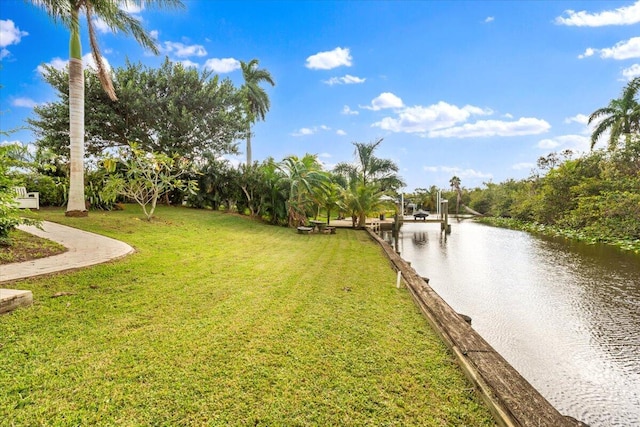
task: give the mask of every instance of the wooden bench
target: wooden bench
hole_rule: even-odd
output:
[[[13,187],[17,195],[16,200],[19,209],[39,209],[39,192],[27,192],[26,187]]]
[[[313,231],[313,227],[298,226],[297,229],[298,234],[309,234]]]

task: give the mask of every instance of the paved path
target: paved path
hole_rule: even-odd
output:
[[[102,263],[128,255],[135,251],[130,245],[114,239],[47,221],[42,221],[43,230],[30,226],[21,226],[17,228],[30,233],[57,242],[68,248],[67,252],[54,256],[18,263],[0,265],[0,284],[14,280],[84,267]]]

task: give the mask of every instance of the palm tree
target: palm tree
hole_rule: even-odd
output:
[[[461,199],[461,190],[460,183],[461,185],[461,180],[458,176],[453,176],[450,180],[450,182],[451,188],[455,190],[457,195],[456,202],[456,216],[459,212],[459,207]]]
[[[113,101],[117,100],[110,76],[104,66],[96,36],[93,18],[98,18],[105,22],[114,32],[118,31],[134,37],[141,45],[157,54],[158,50],[154,41],[143,28],[139,20],[120,8],[128,3],[126,1],[114,0],[29,0],[35,5],[43,8],[54,21],[60,22],[70,29],[69,92],[70,142],[70,180],[69,195],[66,216],[86,216],[84,189],[84,75],[82,63],[82,52],[80,40],[80,23],[79,18],[82,13],[86,16],[91,50],[100,80],[104,90]],[[130,2],[142,5],[182,6],[181,0],[138,0]]]
[[[332,210],[342,210],[344,206],[342,198],[342,192],[343,188],[338,183],[330,181],[325,191],[322,192],[321,197],[321,205],[326,209],[327,213],[327,225],[330,225],[330,221],[331,215]]]
[[[386,207],[387,203],[383,199],[384,194],[377,185],[371,183],[366,185],[359,183],[355,186],[343,191],[343,196],[344,204],[352,216],[354,229],[357,223],[357,227],[365,227],[366,223],[367,214],[371,212],[378,211]]]
[[[256,120],[260,120],[264,121],[266,114],[270,108],[270,101],[268,95],[260,85],[263,82],[269,83],[272,87],[276,85],[269,71],[257,68],[259,63],[258,59],[253,59],[249,62],[240,61],[244,82],[241,92],[245,106],[247,117],[247,127],[248,125],[246,152],[247,158],[247,165],[252,165],[251,136],[251,126]]]
[[[349,188],[344,192],[346,199],[346,203],[351,212],[355,222],[356,217],[359,221],[359,226],[364,226],[367,214],[378,208],[386,206],[381,200],[375,200],[383,196],[385,192],[392,193],[406,184],[401,179],[397,174],[399,167],[391,160],[378,158],[374,155],[375,149],[379,146],[383,139],[379,139],[370,143],[362,143],[354,142],[356,163],[347,163],[343,162],[336,165],[333,172],[347,180]]]
[[[608,145],[610,151],[616,150],[621,136],[628,136],[634,133],[640,132],[640,105],[637,98],[640,90],[640,77],[636,77],[629,82],[623,90],[621,98],[611,100],[608,106],[598,109],[589,116],[588,124],[600,119],[592,134],[591,141],[591,150],[594,147],[600,137],[608,131],[610,133]]]
[[[397,174],[399,167],[391,160],[378,158],[374,154],[375,150],[383,140],[382,138],[374,142],[370,143],[362,143],[354,142],[357,164],[351,164],[342,162],[336,165],[334,172],[347,178],[351,183],[357,181],[366,186],[370,183],[374,183],[378,184],[381,190],[386,191],[395,190],[406,185]]]
[[[322,167],[318,161],[315,155],[307,154],[301,158],[294,156],[289,156],[282,161],[280,168],[287,176],[287,180],[289,185],[288,204],[288,220],[289,226],[297,226],[306,224],[307,210],[313,201],[312,197],[314,190],[319,187],[325,187],[328,182],[327,174],[322,171]]]
[[[266,190],[263,196],[265,199],[265,209],[269,217],[272,224],[281,224],[287,220],[287,200],[286,193],[287,189],[285,184],[286,178],[281,169],[279,164],[272,158],[270,157],[262,163],[261,167],[263,171],[263,177]]]

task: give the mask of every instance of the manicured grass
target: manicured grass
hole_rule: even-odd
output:
[[[0,245],[0,264],[19,262],[55,255],[65,252],[67,249],[63,246],[50,240],[41,238],[19,230],[12,230],[9,234],[11,244],[7,246]]]
[[[395,275],[379,248],[361,231],[339,229],[336,235],[300,235],[290,229],[267,226],[238,216],[178,208],[158,208],[156,222],[141,221],[137,208],[129,205],[125,211],[108,213],[92,212],[88,218],[65,218],[62,212],[44,212],[45,218],[121,239],[136,247],[137,253],[122,260],[70,273],[20,282],[20,288],[34,291],[35,306],[0,317],[0,425],[319,425],[477,426],[494,424],[491,416],[444,346],[416,309],[407,291],[395,288]],[[73,292],[71,296],[51,298],[56,292]]]

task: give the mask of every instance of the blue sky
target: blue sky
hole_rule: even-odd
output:
[[[453,174],[460,177],[464,187],[527,177],[538,158],[553,151],[589,149],[589,132],[585,117],[619,95],[626,82],[640,74],[640,1],[305,1],[231,1],[185,0],[186,10],[129,9],[156,39],[162,53],[155,57],[121,34],[113,34],[98,21],[100,45],[110,67],[122,66],[126,59],[157,67],[165,56],[201,70],[209,68],[241,85],[242,79],[238,61],[255,59],[274,76],[276,87],[266,87],[272,105],[265,121],[254,126],[253,159],[260,160],[272,155],[277,161],[290,154],[316,153],[328,169],[340,161],[353,161],[353,141],[366,142],[384,138],[377,155],[396,161],[407,184],[405,191],[436,185],[446,189]],[[53,24],[43,11],[20,0],[0,0],[0,106],[2,131],[22,126],[35,105],[55,100],[54,93],[42,79],[37,68],[43,63],[64,66],[68,57],[68,32],[63,26]],[[18,131],[0,141],[34,142],[30,131]],[[90,53],[87,32],[83,32],[83,53]],[[230,159],[241,163],[243,155]]]

